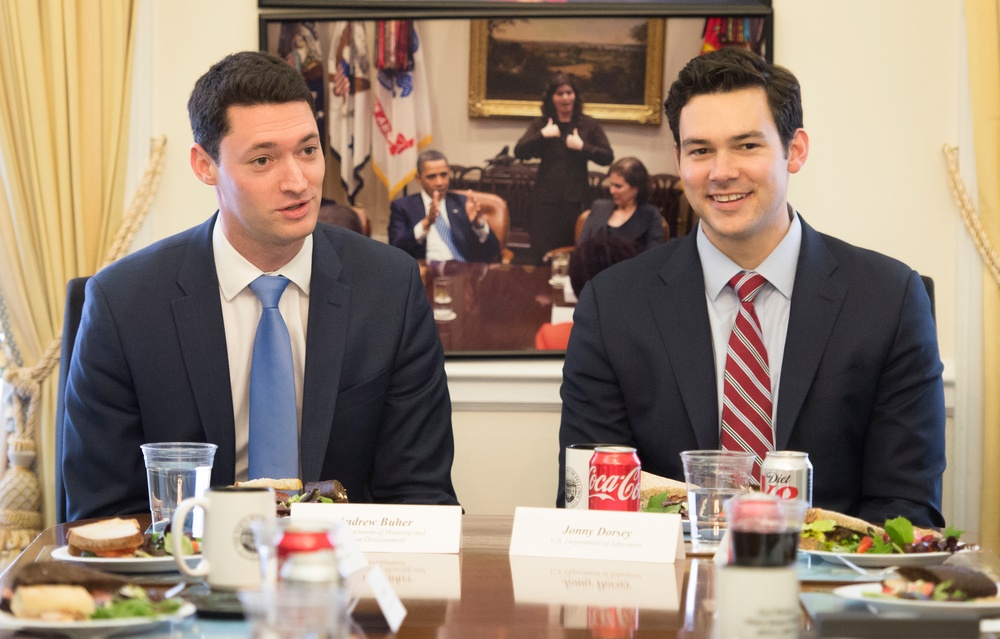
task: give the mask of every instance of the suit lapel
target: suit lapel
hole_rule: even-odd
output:
[[[313,262],[310,295],[300,445],[303,481],[319,480],[329,442],[346,348],[347,331],[350,311],[350,287],[339,281],[342,269],[339,257],[326,233],[317,230],[314,234]]]
[[[847,287],[831,278],[838,264],[827,248],[821,235],[802,220],[802,239],[791,303],[779,390],[776,423],[776,446],[778,450],[786,449],[793,429],[826,347],[847,292]]]
[[[173,314],[185,367],[206,439],[219,445],[215,458],[213,475],[224,479],[235,477],[235,429],[228,357],[219,288],[212,246],[212,230],[216,219],[215,215],[197,230],[190,243],[178,273],[177,284],[184,295],[172,301]]]
[[[696,233],[691,233],[685,238],[678,241],[679,245],[658,273],[663,287],[654,287],[649,302],[659,332],[665,348],[669,367],[673,370],[689,418],[700,448],[705,449],[719,448],[719,424],[712,338],[705,297],[704,279],[695,241]],[[654,393],[670,391],[668,389],[653,389]]]

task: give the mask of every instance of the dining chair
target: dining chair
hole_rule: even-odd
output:
[[[501,251],[501,263],[510,264],[514,256],[513,252],[506,247],[510,228],[510,221],[507,203],[502,197],[493,193],[478,191],[471,191],[473,197],[478,201],[487,223],[499,242]],[[461,195],[468,195],[470,191],[452,191]]]
[[[68,283],[64,313],[57,396],[57,409],[55,423],[55,491],[56,521],[63,524],[66,520],[66,499],[61,464],[64,435],[63,425],[65,408],[64,399],[66,383],[76,336],[81,319],[85,296],[85,287],[90,276],[71,279]]]
[[[579,215],[575,224],[574,237],[574,245],[568,246],[562,246],[554,248],[545,253],[543,257],[543,262],[548,263],[557,255],[568,254],[572,253],[575,247],[575,243],[579,240],[582,230],[592,210],[587,209]]]
[[[363,234],[370,238],[372,234],[372,227],[370,218],[363,207],[352,205],[349,207],[354,211],[358,218],[361,225]]]

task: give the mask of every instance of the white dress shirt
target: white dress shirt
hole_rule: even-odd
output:
[[[754,308],[761,325],[763,342],[767,353],[771,379],[773,419],[777,414],[779,383],[789,317],[792,292],[801,243],[802,231],[798,215],[789,207],[792,218],[790,227],[783,239],[755,271],[768,280],[754,299]],[[713,341],[718,399],[718,413],[720,428],[723,402],[723,384],[728,345],[740,303],[735,291],[727,285],[732,277],[743,270],[713,245],[704,233],[703,226],[698,224],[697,246],[704,276],[706,300]],[[775,434],[779,425],[775,422]]]
[[[228,357],[235,423],[236,463],[236,481],[245,481],[248,477],[249,399],[249,381],[254,340],[262,309],[259,299],[249,287],[250,283],[264,273],[238,253],[228,241],[218,220],[213,229],[213,249],[220,291]],[[278,308],[286,324],[290,337],[295,381],[297,422],[301,433],[302,401],[313,243],[311,234],[305,240],[298,254],[284,266],[268,275],[282,275],[290,280],[279,301]]]
[[[449,261],[454,260],[454,254],[441,237],[434,224],[430,224],[425,232],[422,219],[414,227],[413,231],[415,239],[419,242],[426,242],[426,254],[425,259],[428,263],[434,261]],[[450,230],[450,222],[446,205],[447,199],[442,199],[439,203],[439,217],[443,218],[444,223]],[[485,224],[481,229],[473,225],[473,230],[480,242],[485,242],[489,234],[489,227]],[[430,210],[433,198],[422,189],[421,196],[426,216]],[[462,209],[461,214],[465,215],[467,213]]]

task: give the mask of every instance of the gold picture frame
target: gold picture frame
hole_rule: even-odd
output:
[[[598,120],[657,125],[661,123],[664,56],[665,18],[646,18],[645,71],[642,95],[626,103],[595,102],[586,100],[584,112]],[[471,118],[509,117],[526,118],[540,116],[541,90],[512,99],[495,97],[488,84],[491,49],[491,20],[472,20],[470,32],[470,75],[468,112]],[[573,47],[599,49],[602,43],[574,43]],[[575,18],[570,20],[593,21],[598,18]],[[523,24],[537,19],[532,18],[517,20]],[[609,19],[601,18],[601,23],[607,27]],[[586,99],[588,93],[582,92]]]

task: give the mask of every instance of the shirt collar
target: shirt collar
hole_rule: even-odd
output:
[[[798,214],[789,204],[789,210],[792,218],[790,226],[785,236],[755,271],[765,277],[769,283],[787,299],[791,298],[801,244],[802,230]],[[743,269],[714,246],[704,233],[703,224],[699,224],[697,232],[697,246],[702,267],[706,291],[714,302],[728,284],[729,280]]]
[[[225,236],[217,218],[213,231],[213,249],[220,289],[225,300],[230,301],[260,275],[264,273],[236,251]],[[267,274],[284,276],[297,286],[308,297],[311,281],[311,270],[313,246],[313,238],[311,234],[306,237],[300,250],[288,263],[275,271]]]

